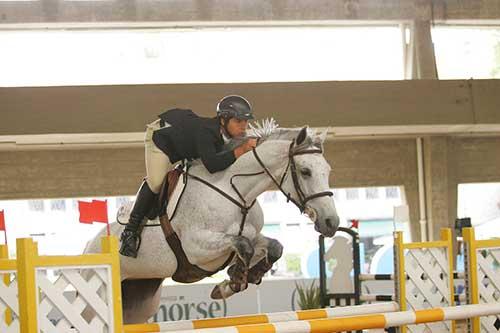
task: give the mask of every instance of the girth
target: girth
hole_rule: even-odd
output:
[[[203,269],[196,265],[191,264],[188,259],[183,248],[179,237],[173,229],[165,209],[161,209],[160,224],[168,244],[174,253],[177,260],[177,267],[175,272],[172,277],[173,281],[184,283],[191,283],[199,281],[214,274],[223,269],[231,262],[234,257],[234,251],[221,267],[215,271],[208,271]],[[162,189],[162,192],[167,192],[169,197],[170,197],[184,171],[177,168],[167,173],[167,178],[164,186],[168,189]],[[186,176],[183,180],[187,182]]]

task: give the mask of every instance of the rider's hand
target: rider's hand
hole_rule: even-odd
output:
[[[248,150],[250,150],[256,147],[257,143],[257,139],[255,138],[251,138],[246,141],[246,145],[248,148]]]
[[[245,153],[251,150],[256,147],[257,143],[257,139],[253,138],[249,139],[241,145],[234,150],[235,157],[238,158]]]

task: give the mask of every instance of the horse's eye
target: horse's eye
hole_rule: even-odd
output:
[[[303,176],[310,177],[311,175],[311,170],[307,168],[304,168],[300,170],[300,172]]]

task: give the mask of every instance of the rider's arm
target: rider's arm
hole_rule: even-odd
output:
[[[214,138],[212,133],[205,129],[201,129],[198,133],[196,143],[198,152],[201,159],[203,163],[207,169],[210,173],[214,173],[225,169],[235,162],[236,158],[233,150],[225,151],[218,153],[216,152],[216,148],[214,142]]]

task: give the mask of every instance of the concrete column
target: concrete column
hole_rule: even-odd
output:
[[[418,222],[420,218],[419,213],[419,198],[418,185],[416,179],[417,174],[416,169],[412,179],[409,179],[404,182],[404,188],[406,200],[406,204],[408,204],[409,208],[410,225],[410,229],[411,237],[412,241],[421,241],[420,234],[421,234],[420,227]]]
[[[426,236],[427,240],[432,240],[435,235],[439,235],[439,226],[436,233],[435,229],[434,220],[431,214],[434,213],[438,225],[448,217],[442,217],[442,210],[440,205],[444,205],[446,211],[448,204],[447,200],[440,200],[436,207],[433,202],[433,197],[436,198],[444,195],[433,194],[433,191],[441,191],[443,184],[433,183],[432,172],[438,173],[447,173],[447,165],[440,164],[442,161],[429,148],[433,147],[431,138],[425,138],[423,148],[417,147],[424,156],[424,167],[423,178],[424,184],[423,209],[425,215],[420,212],[421,199],[419,195],[421,188],[417,188],[416,194],[416,198],[408,198],[408,204],[410,207],[410,212],[418,212],[417,217],[411,216],[411,229],[413,241],[423,241],[422,236],[423,232]],[[427,1],[416,1],[419,17],[414,20],[412,24],[403,26],[403,33],[405,69],[405,79],[438,79],[436,62],[431,32],[431,24],[428,11],[429,7]],[[409,29],[409,39],[407,39],[406,29]],[[444,150],[446,152],[446,141]],[[441,158],[447,155],[440,155]],[[417,177],[422,177],[420,173]]]
[[[424,160],[425,178],[426,208],[428,224],[428,232],[429,240],[435,240],[439,238],[439,230],[446,227],[453,228],[457,209],[457,186],[455,173],[453,165],[454,163],[453,156],[449,152],[449,138],[445,137],[428,137],[424,139]]]
[[[413,29],[414,47],[414,57],[418,79],[438,79],[437,67],[431,33],[431,23],[427,20],[415,20]]]
[[[405,79],[438,79],[438,75],[434,49],[434,45],[432,41],[431,29],[432,29],[430,20],[415,20],[411,25],[402,25],[404,61],[405,69]],[[407,35],[407,31],[409,31],[408,37]]]

